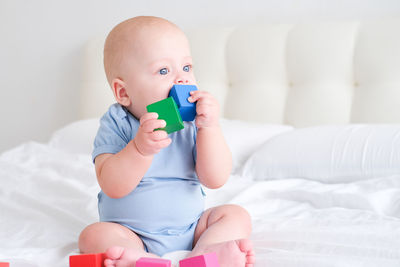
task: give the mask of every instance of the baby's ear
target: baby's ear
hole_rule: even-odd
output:
[[[131,101],[127,93],[126,86],[125,82],[122,80],[118,78],[116,78],[112,80],[112,88],[114,96],[117,102],[123,106],[129,106],[131,103]]]

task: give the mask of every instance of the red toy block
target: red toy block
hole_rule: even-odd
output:
[[[7,262],[0,262],[0,267],[8,267],[11,265]]]
[[[171,261],[169,260],[156,258],[152,258],[142,257],[137,261],[135,266],[138,267],[171,267]]]
[[[188,258],[180,261],[179,264],[180,267],[219,267],[218,258],[216,254],[217,253],[208,253],[202,255]]]
[[[104,261],[106,257],[105,253],[100,253],[96,254],[87,254],[75,255],[71,255],[69,259],[70,267],[104,267]]]

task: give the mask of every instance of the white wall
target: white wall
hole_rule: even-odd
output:
[[[276,22],[318,20],[361,19],[376,19],[390,17],[400,17],[400,0],[279,0],[229,1],[207,0],[198,1],[158,0],[137,1],[119,0],[71,0],[67,1],[43,0],[0,0],[0,152],[26,141],[33,140],[42,142],[46,141],[54,130],[78,118],[79,91],[82,56],[82,49],[86,41],[95,36],[107,33],[114,25],[123,20],[136,15],[152,15],[164,17],[176,23],[184,29],[206,25],[236,25],[242,23]]]

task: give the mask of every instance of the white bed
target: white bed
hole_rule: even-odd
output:
[[[200,89],[211,91],[221,102],[224,117],[221,124],[234,157],[234,170],[228,183],[219,190],[207,190],[207,207],[225,203],[235,203],[244,206],[253,217],[253,239],[256,252],[256,267],[269,266],[323,267],[328,266],[400,266],[400,111],[400,20],[373,22],[350,22],[291,25],[268,25],[235,29],[200,29],[189,31]],[[24,143],[0,155],[0,241],[0,261],[10,261],[12,267],[20,266],[67,267],[69,255],[78,253],[77,244],[78,235],[85,226],[98,220],[96,196],[99,190],[90,156],[92,143],[98,124],[98,118],[112,101],[103,76],[100,53],[102,42],[101,38],[89,42],[86,48],[82,88],[82,118],[95,117],[78,121],[55,132],[49,142],[44,144],[34,142]]]

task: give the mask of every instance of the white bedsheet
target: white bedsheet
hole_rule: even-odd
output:
[[[256,267],[267,266],[302,266],[306,267],[319,266],[375,266],[396,267],[400,266],[400,175],[395,175],[348,183],[330,184],[296,178],[280,180],[255,182],[240,176],[232,176],[230,180],[223,188],[216,190],[207,190],[207,207],[224,203],[237,203],[248,209],[253,219],[253,239],[256,252]],[[8,260],[16,266],[67,267],[69,255],[77,253],[77,241],[80,231],[87,225],[97,220],[97,195],[99,188],[96,181],[90,155],[64,152],[46,145],[30,142],[4,153],[0,157],[0,261]]]

